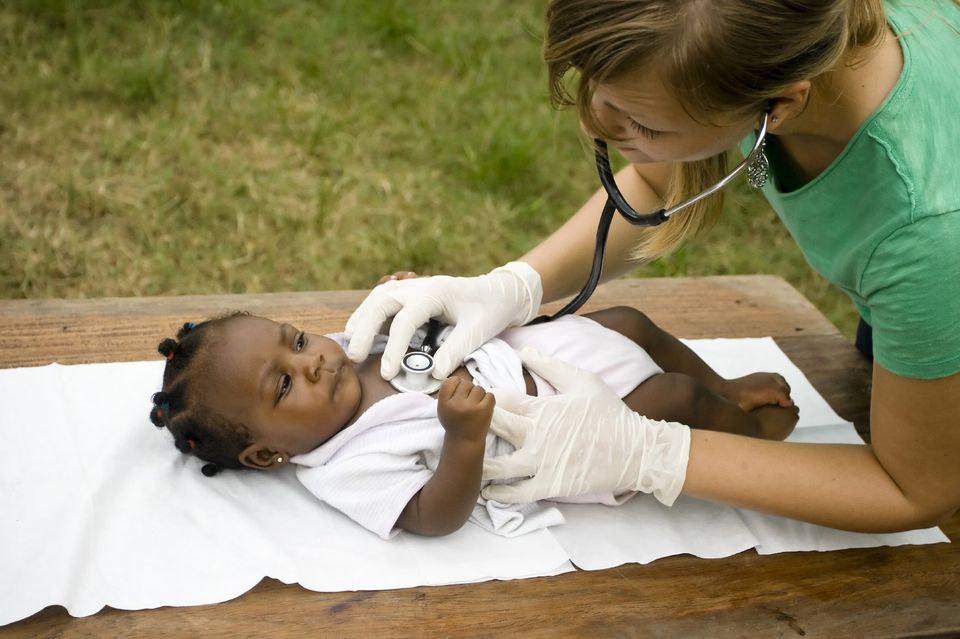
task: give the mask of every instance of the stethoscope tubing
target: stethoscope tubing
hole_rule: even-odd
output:
[[[676,213],[710,196],[724,188],[749,166],[754,157],[763,148],[768,128],[769,112],[765,112],[756,136],[756,140],[752,149],[738,165],[717,183],[702,192],[667,209],[661,209],[648,213],[639,213],[626,200],[616,183],[610,165],[606,143],[600,139],[595,139],[595,157],[598,175],[607,197],[598,222],[593,260],[588,278],[580,292],[563,307],[552,315],[542,315],[531,321],[531,325],[547,322],[574,312],[583,306],[593,293],[598,285],[601,278],[606,243],[614,213],[619,212],[623,218],[633,225],[653,227],[663,223]]]

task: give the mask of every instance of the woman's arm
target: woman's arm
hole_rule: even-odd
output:
[[[450,377],[445,380],[438,392],[438,416],[445,430],[445,436],[437,469],[433,476],[408,503],[397,520],[397,526],[410,532],[432,536],[446,535],[456,531],[468,520],[479,496],[486,437],[495,404],[494,395],[486,393],[483,389],[460,377]]]
[[[520,259],[532,265],[540,275],[543,288],[543,301],[548,302],[574,293],[582,287],[590,272],[598,222],[606,199],[606,192],[600,188],[563,226]],[[662,194],[666,192],[672,168],[670,164],[627,165],[616,174],[617,183],[627,200],[635,208],[643,212],[656,210],[662,206]],[[629,258],[645,228],[631,225],[619,215],[615,215],[610,229],[604,257],[603,281],[611,280],[629,271],[632,265]]]
[[[875,364],[871,413],[872,446],[781,443],[755,440],[720,433],[692,431],[684,494],[842,529],[869,532],[892,532],[935,525],[960,508],[960,374],[937,380],[917,380],[900,377]]]
[[[940,380],[911,380],[893,375],[875,365],[872,409],[873,445],[802,444],[759,440],[725,433],[693,431],[683,425],[649,420],[630,411],[614,393],[607,393],[599,377],[537,353],[520,352],[525,364],[560,390],[562,394],[544,398],[498,398],[501,407],[491,429],[519,449],[512,455],[485,459],[485,479],[518,479],[509,485],[490,485],[483,489],[484,497],[504,501],[523,502],[559,495],[631,490],[652,493],[669,506],[678,493],[842,529],[869,532],[892,532],[936,525],[958,509],[960,500],[960,373]],[[579,450],[579,456],[557,456],[565,450]]]

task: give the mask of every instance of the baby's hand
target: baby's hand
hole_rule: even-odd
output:
[[[409,271],[397,271],[392,274],[388,274],[383,276],[377,281],[377,285],[385,283],[389,281],[411,279],[419,277],[415,272]]]
[[[756,373],[730,380],[725,380],[721,392],[724,397],[737,404],[746,412],[762,406],[771,406],[790,407],[795,405],[790,396],[790,388],[786,381],[781,375],[774,373]]]
[[[443,381],[438,392],[438,417],[447,434],[471,440],[484,441],[492,418],[495,401],[494,395],[460,377],[452,376]]]

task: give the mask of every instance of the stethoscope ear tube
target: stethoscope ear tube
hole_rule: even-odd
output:
[[[597,229],[594,255],[590,274],[582,290],[569,302],[553,315],[540,315],[527,324],[532,325],[548,322],[576,311],[586,302],[595,290],[600,280],[602,272],[606,241],[616,208],[612,198],[608,198],[601,214]]]
[[[618,211],[630,224],[642,226],[656,226],[666,221],[675,213],[692,205],[724,188],[739,174],[750,166],[755,157],[761,158],[764,163],[763,149],[770,113],[769,108],[763,115],[753,148],[744,160],[717,183],[693,197],[671,207],[644,214],[640,213],[630,206],[617,186],[609,161],[606,143],[600,139],[595,140],[595,156],[598,175],[602,185],[608,196],[599,220],[593,262],[590,274],[582,290],[566,305],[552,316],[543,315],[532,320],[529,325],[547,322],[576,311],[588,300],[598,285],[601,277],[606,241],[614,213]],[[764,171],[763,180],[767,179]]]
[[[590,274],[582,290],[567,304],[553,315],[543,315],[536,318],[528,324],[532,325],[546,322],[577,311],[587,301],[598,286],[602,273],[606,242],[614,214],[619,211],[622,216],[632,224],[642,226],[656,226],[668,220],[665,208],[648,214],[639,214],[629,205],[616,184],[609,161],[606,144],[603,140],[595,139],[595,156],[597,171],[602,185],[608,196],[598,223],[593,261]]]
[[[617,185],[610,165],[606,143],[600,139],[595,139],[595,158],[598,175],[602,185],[608,196],[608,205],[612,202],[615,207],[627,221],[634,225],[643,226],[656,226],[668,220],[667,210],[662,208],[656,211],[645,214],[639,213],[628,203]]]

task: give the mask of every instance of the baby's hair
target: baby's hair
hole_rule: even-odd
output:
[[[204,405],[203,398],[196,391],[196,385],[207,371],[209,365],[202,353],[207,351],[216,329],[235,318],[247,316],[246,312],[236,312],[196,324],[187,321],[179,330],[175,338],[166,338],[159,343],[158,352],[166,358],[163,379],[162,390],[152,395],[153,407],[150,413],[151,422],[159,428],[166,427],[173,435],[176,448],[184,454],[192,454],[207,462],[201,470],[209,478],[225,468],[244,469],[238,456],[250,444],[249,432],[245,425],[231,422]]]

